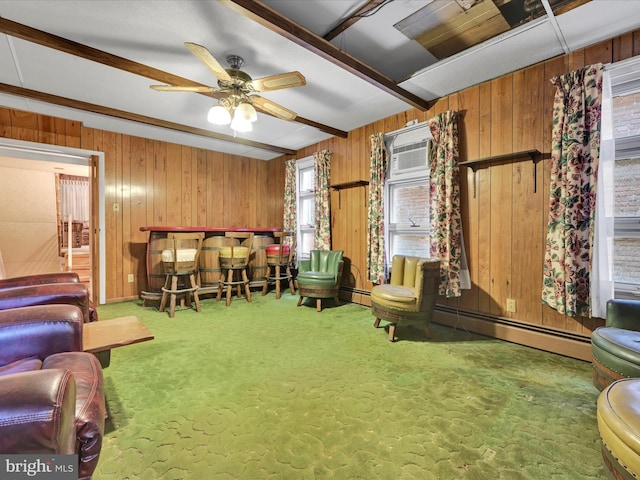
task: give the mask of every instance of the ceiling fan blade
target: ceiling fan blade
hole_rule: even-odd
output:
[[[276,103],[257,95],[253,95],[249,97],[249,98],[254,106],[260,110],[264,112],[272,115],[278,118],[289,121],[293,120],[297,117],[296,113]]]
[[[207,48],[197,44],[189,42],[185,42],[185,46],[203,63],[215,74],[218,79],[227,81],[232,80],[230,76],[214,57]]]
[[[185,86],[163,85],[150,85],[150,88],[157,91],[167,91],[186,92],[205,93],[209,93],[217,90],[211,87],[203,86]]]
[[[294,71],[295,72],[290,72],[252,80],[251,83],[253,90],[260,92],[302,86],[306,84],[306,79],[300,72]]]

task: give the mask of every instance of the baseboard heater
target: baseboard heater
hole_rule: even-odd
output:
[[[468,331],[510,342],[589,362],[592,360],[590,336],[556,329],[535,324],[525,323],[502,317],[479,313],[460,310],[450,306],[436,305],[433,322],[454,328],[461,328]],[[370,291],[342,286],[340,295],[343,299],[366,306],[370,306]]]
[[[592,361],[590,336],[560,330],[533,324],[520,322],[510,319],[483,314],[458,310],[452,307],[437,305],[433,322],[456,328],[462,328],[484,335],[546,351],[590,362]]]

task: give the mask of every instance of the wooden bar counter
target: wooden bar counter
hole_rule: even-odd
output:
[[[165,278],[161,257],[162,252],[167,246],[166,240],[168,233],[179,232],[203,232],[205,237],[199,261],[202,294],[217,291],[220,271],[218,256],[219,248],[227,244],[229,240],[224,237],[225,232],[230,231],[254,232],[253,252],[249,267],[249,272],[251,280],[250,287],[263,287],[266,273],[266,256],[265,249],[266,245],[273,243],[273,233],[282,230],[278,228],[212,227],[164,226],[144,226],[139,229],[149,233],[147,244],[146,261],[147,289],[141,292],[141,297],[144,301],[149,300],[159,300],[161,296]]]

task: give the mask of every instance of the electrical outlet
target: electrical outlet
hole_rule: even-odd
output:
[[[119,203],[113,203],[113,211],[115,212],[119,212],[120,208],[120,207]]]
[[[506,308],[507,312],[514,313],[516,312],[516,303],[515,299],[507,299],[507,306]]]
[[[135,277],[134,274],[128,274],[128,281],[129,283],[133,283],[135,281]]]

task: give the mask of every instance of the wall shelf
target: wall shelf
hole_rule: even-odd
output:
[[[336,184],[331,185],[330,188],[334,189],[335,190],[340,190],[348,188],[352,188],[361,186],[365,186],[369,185],[369,181],[363,180],[355,180],[357,181],[353,181]]]
[[[338,208],[341,209],[341,190],[351,188],[360,187],[364,187],[369,185],[369,181],[363,180],[356,180],[354,181],[344,182],[342,183],[330,185],[330,188],[338,191]],[[366,204],[366,197],[365,199],[365,206]]]
[[[525,151],[514,152],[506,154],[488,157],[463,162],[459,162],[459,166],[464,166],[472,168],[475,172],[480,165],[501,162],[505,162],[521,158],[528,157],[535,163],[541,159],[541,152],[538,150],[527,150]]]
[[[487,157],[463,162],[459,162],[459,166],[464,166],[472,169],[474,176],[474,199],[476,196],[476,172],[479,167],[493,163],[508,162],[514,160],[529,158],[533,163],[533,172],[534,194],[537,190],[536,180],[537,178],[537,163],[542,159],[542,155],[540,151],[536,149],[532,150],[529,150],[514,152],[502,155]]]

